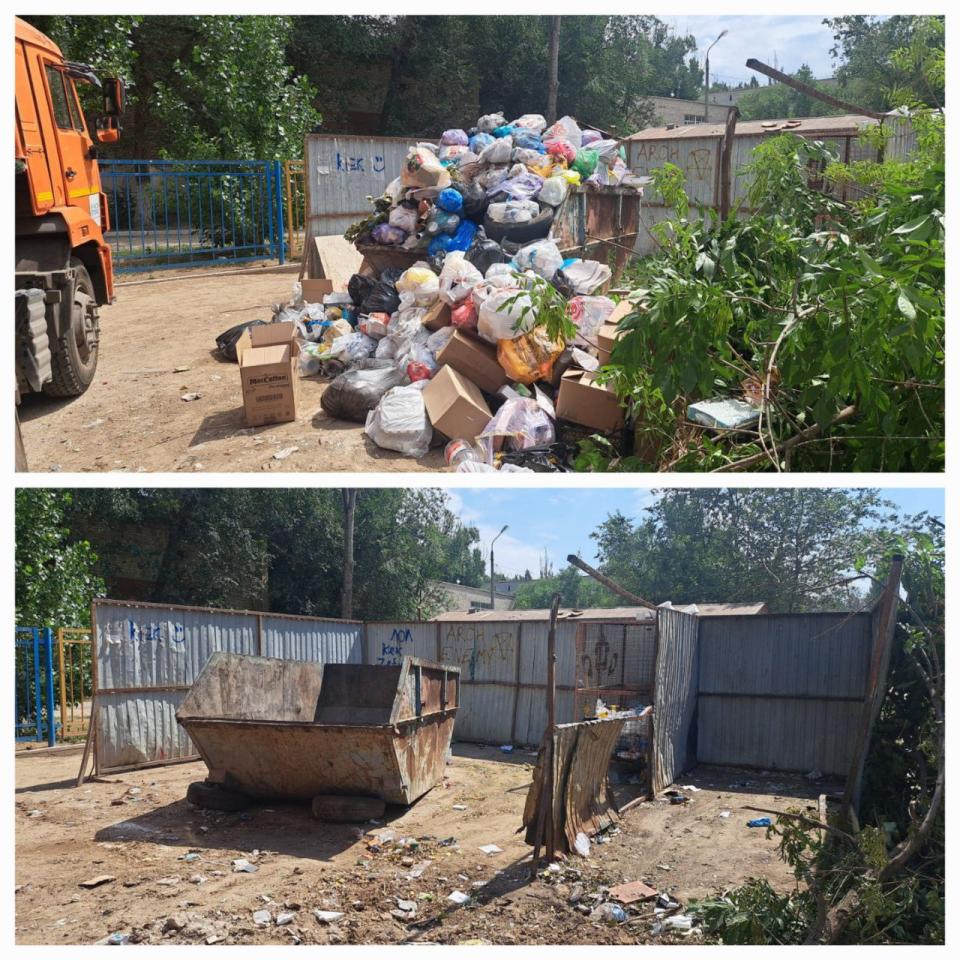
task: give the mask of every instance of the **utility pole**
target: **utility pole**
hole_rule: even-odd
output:
[[[559,57],[559,44],[561,16],[550,16],[550,23],[548,66],[549,66],[548,83],[547,120],[549,124],[553,124],[557,118],[557,107],[559,83],[558,73]]]
[[[705,75],[704,98],[704,123],[708,123],[708,103],[710,83],[709,82],[710,71],[709,64],[709,54],[711,49],[729,32],[725,28],[710,45],[707,49],[705,57]]]
[[[497,539],[508,529],[508,525],[505,524],[499,533],[495,536],[491,542],[490,557],[490,609],[495,610],[495,593],[494,570],[494,553],[493,546]]]

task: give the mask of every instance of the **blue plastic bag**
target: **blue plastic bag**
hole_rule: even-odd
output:
[[[757,818],[748,822],[748,827],[769,827],[773,825],[770,817],[760,817],[762,818]]]
[[[463,197],[461,193],[455,189],[451,188],[446,188],[442,190],[437,198],[436,203],[439,208],[449,213],[459,214],[463,207]]]
[[[500,138],[512,135],[515,128],[511,125],[507,124],[502,126],[496,127],[493,131],[493,137]]]
[[[494,138],[490,133],[480,132],[471,137],[469,141],[469,147],[472,152],[479,155],[485,147],[494,142]]]

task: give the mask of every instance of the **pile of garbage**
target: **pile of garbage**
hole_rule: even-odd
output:
[[[438,142],[411,146],[399,175],[374,203],[375,213],[346,232],[366,256],[359,272],[350,277],[347,292],[325,294],[322,304],[305,303],[298,284],[291,303],[277,307],[273,320],[294,320],[300,339],[300,375],[331,378],[320,403],[328,416],[365,423],[366,434],[380,447],[418,458],[426,454],[437,434],[447,439],[446,463],[459,472],[566,470],[571,467],[577,440],[594,432],[615,435],[623,425],[623,412],[614,393],[594,378],[612,348],[613,331],[606,330],[618,305],[602,292],[613,276],[609,267],[597,261],[565,257],[550,234],[554,216],[572,186],[620,184],[629,176],[619,144],[564,117],[548,128],[543,116],[527,114],[508,124],[501,113],[482,116],[472,130],[446,130]],[[390,249],[398,265],[377,269]]]

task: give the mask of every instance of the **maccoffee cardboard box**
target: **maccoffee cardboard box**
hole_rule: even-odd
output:
[[[237,357],[240,370],[245,420],[249,427],[296,420],[296,397],[298,344],[295,339],[295,324],[291,322],[264,324],[248,328],[237,343]]]
[[[451,324],[451,307],[438,299],[426,312],[422,319],[423,326],[432,331],[436,331]]]
[[[624,421],[623,411],[613,390],[607,386],[596,383],[596,374],[575,369],[570,369],[562,376],[556,406],[558,418],[563,419],[592,428],[604,433],[609,433],[621,427]]]
[[[305,303],[322,303],[324,296],[333,292],[333,281],[330,279],[310,279],[304,278],[301,282],[302,295]]]
[[[434,428],[451,439],[461,438],[473,441],[489,422],[492,414],[478,387],[451,367],[443,365],[422,391],[425,408]]]
[[[438,366],[448,365],[488,393],[493,394],[508,381],[507,375],[498,362],[496,348],[488,343],[470,337],[458,330],[436,356]]]

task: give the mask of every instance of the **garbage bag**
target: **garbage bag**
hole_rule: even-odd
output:
[[[221,356],[230,361],[237,362],[236,344],[245,331],[253,326],[265,324],[263,320],[255,320],[236,325],[221,333],[216,339],[217,349]]]
[[[347,285],[347,289],[352,301],[357,307],[361,307],[365,300],[372,292],[376,285],[376,279],[360,274],[355,274],[350,277]]]
[[[491,343],[506,339],[513,339],[533,329],[536,324],[536,312],[529,295],[516,287],[506,287],[495,292],[485,298],[479,308],[477,330],[479,336]]]
[[[453,189],[460,191],[462,199],[462,215],[478,222],[482,221],[488,202],[485,188],[474,182],[467,184],[456,184]]]
[[[539,194],[538,199],[542,202],[554,207],[558,206],[562,203],[566,196],[569,185],[562,177],[553,177],[551,176],[544,181]]]
[[[348,364],[354,364],[371,356],[377,347],[376,341],[360,332],[352,332],[337,337],[328,344],[323,355],[324,359],[337,359]]]
[[[531,200],[536,198],[539,194],[544,182],[543,178],[533,173],[526,171],[521,174],[504,180],[488,190],[488,197],[506,195],[516,200]]]
[[[581,181],[581,176],[579,172],[575,170],[565,170],[560,174],[568,184],[575,186],[579,185]]]
[[[540,136],[531,132],[521,131],[515,131],[512,135],[514,147],[531,150],[541,154],[546,151]]]
[[[361,312],[368,314],[379,312],[391,314],[398,309],[400,302],[399,295],[396,288],[396,283],[402,272],[395,268],[387,268],[381,274],[372,290],[366,297],[361,306]]]
[[[403,163],[401,174],[401,178],[403,185],[409,188],[428,187],[435,187],[444,188],[450,184],[450,174],[441,164],[436,154],[422,146],[418,146],[410,149]]]
[[[577,150],[568,140],[550,140],[545,142],[546,151],[548,155],[560,158],[570,164],[576,160]]]
[[[512,126],[519,129],[530,131],[537,135],[541,134],[547,126],[547,121],[543,115],[535,114],[525,114],[512,122]]]
[[[514,290],[519,289],[517,278],[511,273],[505,275],[501,274],[493,275],[479,283],[473,289],[471,298],[477,309],[478,313],[484,302],[495,293],[509,288]]]
[[[517,265],[521,270],[531,269],[540,276],[549,281],[553,279],[563,262],[563,258],[554,240],[544,239],[535,241],[521,248],[514,258]]]
[[[455,213],[450,213],[442,209],[434,208],[426,224],[426,231],[428,235],[433,236],[443,234],[452,235],[460,225],[461,217]]]
[[[511,380],[525,384],[531,384],[538,380],[549,379],[555,361],[565,349],[562,339],[552,342],[547,335],[544,327],[538,326],[528,333],[511,339],[503,339],[498,342],[498,361]]]
[[[451,330],[458,329],[476,332],[478,319],[477,307],[471,295],[451,309],[451,326],[442,330]]]
[[[374,226],[371,232],[371,238],[376,244],[398,246],[404,243],[408,235],[406,231],[388,223],[381,223]]]
[[[498,164],[500,165],[490,166],[481,173],[475,178],[474,182],[486,190],[488,190],[496,184],[508,178],[509,172],[509,167],[505,164]]]
[[[565,115],[544,131],[543,140],[567,140],[574,148],[579,149],[582,143],[582,131],[573,118]]]
[[[483,148],[494,142],[495,138],[490,133],[484,132],[479,132],[470,138],[469,143],[470,150],[479,156]]]
[[[360,331],[373,339],[378,340],[387,335],[390,316],[384,313],[377,312],[360,318],[358,325]]]
[[[614,301],[604,296],[586,296],[581,295],[572,297],[568,302],[567,307],[568,315],[579,330],[575,341],[579,346],[596,345],[595,340],[598,330],[611,314],[615,306]]]
[[[512,125],[508,124],[505,124],[494,129],[492,133],[495,138],[502,138],[508,136],[512,136],[514,129]]]
[[[374,356],[378,361],[391,361],[395,360],[397,353],[397,342],[389,335],[382,338],[377,344]]]
[[[539,168],[544,160],[545,151],[540,151],[533,149],[523,148],[515,146],[511,154],[511,162],[522,164],[528,168],[535,167]]]
[[[576,157],[571,166],[571,169],[579,173],[582,179],[586,179],[592,175],[596,169],[599,158],[599,154],[595,149],[583,148],[577,151]]]
[[[499,164],[506,163],[510,161],[513,144],[512,137],[506,136],[495,140],[483,149],[479,156],[480,163],[491,164]]]
[[[435,356],[443,349],[456,332],[456,328],[451,325],[443,327],[436,331],[430,334],[425,343],[426,348]],[[465,303],[472,303],[468,299]]]
[[[454,235],[450,238],[450,242],[446,249],[449,251],[468,251],[472,245],[477,232],[478,227],[473,221],[462,219]]]
[[[440,300],[452,306],[469,297],[473,287],[484,278],[475,265],[465,259],[463,251],[452,251],[446,257],[439,278],[439,296]]]
[[[535,200],[512,200],[507,202],[491,203],[486,213],[492,220],[498,223],[521,223],[529,221],[540,214],[540,206]]]
[[[301,378],[314,376],[320,373],[322,361],[324,357],[324,349],[319,344],[303,340],[300,344],[298,362],[298,373]]]
[[[599,131],[591,130],[582,130],[581,147],[585,147],[594,144],[599,140],[603,139],[603,135]]]
[[[481,273],[486,274],[491,265],[498,263],[505,263],[510,259],[498,242],[487,239],[478,242],[466,255],[466,259],[473,263]]]
[[[421,306],[429,306],[436,301],[439,291],[439,278],[427,264],[421,261],[408,268],[400,277],[395,284],[402,303],[406,299]]]
[[[484,275],[487,280],[497,276],[508,276],[512,277],[514,271],[508,262],[492,263],[487,269]]]
[[[601,160],[609,164],[613,164],[620,155],[620,145],[618,141],[611,139],[600,139],[589,145],[591,150],[595,150]]]
[[[593,260],[575,260],[571,265],[564,264],[557,273],[555,280],[557,288],[568,297],[579,295],[589,295],[611,279],[612,275],[611,269],[606,265]]]
[[[490,134],[498,127],[506,125],[506,118],[502,112],[498,112],[481,116],[477,122],[477,131]]]
[[[389,366],[370,369],[358,368],[347,370],[328,385],[321,398],[321,408],[333,418],[365,423],[368,413],[376,407],[384,393],[394,387],[401,385],[405,377],[405,372],[391,363]]]
[[[384,394],[375,408],[369,411],[366,417],[365,432],[376,445],[384,449],[393,450],[417,458],[425,456],[429,449],[433,434],[433,429],[426,412],[421,388],[412,386],[396,386]]]
[[[492,461],[494,453],[502,449],[519,450],[553,443],[555,439],[555,428],[553,422],[535,400],[528,398],[514,398],[506,401],[483,429],[476,440],[484,451],[488,462]]]
[[[459,214],[463,207],[463,196],[458,190],[448,187],[441,191],[437,198],[436,204],[440,209],[453,214]]]
[[[440,140],[441,146],[448,145],[461,145],[465,146],[470,142],[466,132],[461,129],[450,129],[443,132]]]

